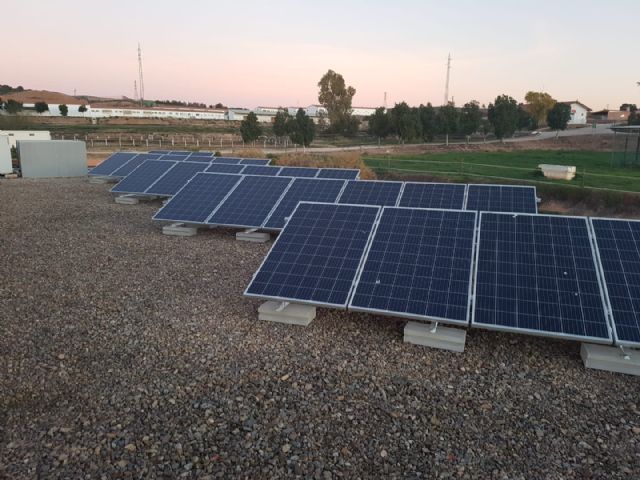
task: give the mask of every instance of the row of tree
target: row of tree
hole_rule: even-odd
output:
[[[275,135],[280,138],[288,138],[294,143],[300,145],[309,146],[315,137],[315,125],[312,119],[308,116],[304,110],[299,108],[295,116],[291,116],[287,111],[281,110],[276,114],[273,126],[273,130]],[[240,124],[240,131],[242,138],[245,143],[249,143],[255,141],[263,135],[263,130],[254,112],[250,112]]]
[[[22,111],[24,108],[23,103],[10,99],[4,102],[0,98],[0,108],[4,110],[9,114],[16,114]],[[34,104],[34,108],[37,113],[43,113],[49,110],[49,106],[45,101],[41,101]],[[59,104],[58,108],[60,115],[66,117],[68,114],[68,106],[65,104]],[[86,105],[80,105],[78,109],[79,113],[83,113],[87,111]]]

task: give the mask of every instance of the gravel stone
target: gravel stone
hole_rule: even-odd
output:
[[[106,185],[89,184],[86,179],[18,180],[0,182],[0,478],[22,479],[41,478],[202,478],[442,478],[535,479],[634,478],[640,470],[640,378],[584,369],[577,343],[474,330],[468,331],[466,352],[457,354],[402,343],[403,320],[323,309],[308,328],[257,321],[258,302],[241,295],[271,245],[236,241],[232,229],[205,230],[193,238],[162,236],[160,226],[150,220],[159,205],[158,201],[128,206],[114,204]]]

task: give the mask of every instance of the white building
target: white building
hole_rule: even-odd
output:
[[[51,136],[49,131],[41,131],[33,130],[35,131],[23,130],[0,130],[0,136],[6,137],[9,143],[10,147],[17,147],[17,141],[24,140],[51,140]]]
[[[351,113],[353,116],[360,117],[367,117],[374,114],[376,109],[375,107],[352,107]]]
[[[99,107],[101,108],[88,107],[87,113],[79,115],[93,118],[108,118],[113,117],[136,118],[151,118],[160,119],[164,118],[181,119],[222,120],[226,120],[226,110],[198,109],[175,109],[153,108],[140,108],[136,109],[130,108],[111,108]],[[70,110],[69,116],[72,116]]]
[[[571,117],[567,125],[586,125],[588,113],[591,109],[577,100],[575,101],[570,101],[560,102],[570,106],[571,110]]]

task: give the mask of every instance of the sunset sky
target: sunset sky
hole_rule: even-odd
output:
[[[619,0],[615,2],[561,0],[532,2],[459,0],[454,3],[438,1],[299,1],[287,0],[259,1],[120,1],[24,0],[4,9],[0,38],[3,46],[0,83],[80,94],[133,97],[133,84],[137,76],[137,42],[142,44],[146,99],[177,99],[248,107],[306,105],[317,102],[317,82],[328,69],[337,70],[357,91],[354,106],[382,106],[384,91],[388,92],[388,105],[404,100],[411,104],[443,102],[447,53],[452,55],[450,94],[458,105],[473,99],[486,104],[503,92],[521,101],[528,90],[545,90],[558,100],[579,100],[593,108],[618,107],[622,102],[640,103],[637,25],[640,14],[640,0]]]

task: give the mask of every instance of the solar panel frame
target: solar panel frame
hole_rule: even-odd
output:
[[[296,204],[288,215],[284,217],[284,223],[282,226],[278,226],[271,224],[275,214],[282,207],[290,192],[299,184],[309,180],[321,182],[330,182],[326,185],[333,184],[337,185],[341,182],[342,183],[335,197],[333,202],[329,202],[328,200],[319,201],[315,200],[317,203],[335,203],[341,194],[345,187],[347,180],[339,179],[321,179],[305,177],[292,177],[293,179],[288,189],[279,200],[263,223],[262,230],[279,231],[283,229],[286,224],[287,220],[293,213],[297,207],[297,204]],[[314,200],[309,199],[307,200],[298,200],[298,204],[300,201],[313,202]]]
[[[434,209],[396,206],[386,206],[381,208],[381,212],[378,219],[355,281],[355,285],[351,292],[348,307],[350,311],[376,314],[426,322],[434,322],[469,327],[471,322],[472,293],[474,286],[474,274],[478,233],[477,222],[478,212],[453,209]],[[437,316],[427,316],[398,311],[386,310],[358,306],[353,303],[354,302],[359,284],[374,243],[375,243],[377,231],[382,222],[385,209],[429,211],[448,212],[454,212],[462,214],[474,215],[473,228],[473,235],[471,247],[471,257],[469,260],[469,272],[467,293],[466,314],[465,320],[460,320]]]
[[[404,185],[404,183],[397,181],[375,180],[348,180],[340,196],[336,201],[336,203],[341,203],[361,205],[396,206],[401,196]],[[398,185],[398,190],[393,204],[367,203],[356,203],[353,198],[348,198],[349,193],[349,187],[353,185],[356,188],[365,188],[366,185],[370,185],[374,187],[377,185]],[[347,198],[344,198],[346,194]]]
[[[613,340],[612,334],[611,323],[609,320],[607,306],[603,289],[602,280],[599,274],[598,265],[594,246],[592,236],[587,217],[578,216],[538,214],[503,212],[492,212],[480,211],[477,230],[477,241],[474,272],[474,281],[472,297],[473,298],[470,327],[510,333],[524,334],[541,337],[602,344],[612,344]],[[608,333],[608,338],[577,335],[525,328],[507,326],[494,324],[480,323],[476,321],[478,278],[478,272],[480,256],[482,251],[482,219],[484,215],[500,215],[516,217],[521,216],[558,218],[581,219],[585,221],[586,229],[589,236],[589,240],[596,279],[598,285],[605,323]]]
[[[179,155],[168,153],[170,154],[166,154],[162,155],[159,159],[161,160],[172,161],[184,161],[189,157],[184,155]]]
[[[271,159],[249,158],[245,158],[240,160],[240,164],[245,165],[246,165],[269,166],[271,162]]]
[[[237,157],[225,157],[222,156],[218,157],[213,157],[211,161],[213,163],[218,163],[235,164],[239,164],[242,159]]]
[[[589,218],[589,223],[593,238],[595,254],[597,259],[603,289],[606,300],[606,304],[613,336],[613,343],[620,346],[626,346],[636,348],[640,347],[640,341],[621,339],[618,333],[618,329],[616,323],[616,313],[613,306],[612,297],[610,293],[605,268],[605,264],[600,253],[600,244],[597,237],[596,228],[594,221],[602,221],[640,224],[640,220],[604,217]],[[639,324],[637,328],[640,330],[640,310],[636,312],[635,308],[636,320]],[[627,273],[623,271],[622,275],[624,276],[625,281],[628,285]],[[629,298],[633,297],[629,291]]]
[[[468,184],[467,187],[465,199],[464,210],[486,211],[496,213],[507,213],[530,214],[538,214],[537,190],[535,186],[529,185],[515,185],[493,184]],[[534,202],[535,212],[527,212],[508,210],[488,210],[469,208],[469,197],[474,187],[496,187],[503,188],[526,189],[534,191]]]
[[[398,201],[397,206],[402,207],[417,208],[442,209],[465,210],[467,192],[468,188],[467,184],[436,182],[403,182],[405,183]],[[408,191],[407,188],[411,189],[414,186],[433,186],[434,189],[440,186],[444,187],[455,186],[456,191],[460,186],[463,189],[462,198],[459,205],[449,205],[445,206],[441,204],[439,205],[423,205],[407,204],[410,200],[408,196],[406,198],[406,202],[403,202]],[[424,195],[421,195],[420,200],[424,200]],[[433,198],[433,194],[429,198]]]
[[[176,165],[178,162],[173,161],[155,160],[146,160],[139,165],[128,175],[115,185],[110,191],[111,193],[120,194],[126,194],[147,195],[146,190],[154,184]],[[128,185],[130,182],[135,181],[135,176],[139,174],[145,169],[149,169],[155,165],[162,167],[163,165],[166,167],[164,171],[156,177],[150,182],[148,182],[143,190],[127,187],[127,190],[122,190],[122,185]]]
[[[320,170],[319,168],[311,167],[284,166],[283,166],[277,176],[290,176],[298,178],[316,178]],[[342,180],[340,179],[333,179],[336,180]]]
[[[142,163],[147,160],[159,160],[158,156],[145,153],[141,153],[132,158],[127,162],[119,168],[111,172],[110,176],[115,177],[126,177]]]
[[[262,176],[278,176],[281,170],[281,167],[274,166],[260,165],[246,165],[242,173],[247,175]]]
[[[221,226],[235,228],[253,228],[260,229],[266,220],[277,206],[293,183],[294,177],[288,177],[263,176],[257,175],[246,175],[238,175],[241,179],[227,197],[225,197],[211,213],[205,222],[207,225],[216,226]],[[260,223],[253,224],[245,223],[238,223],[222,221],[215,221],[215,216],[223,209],[230,207],[226,203],[236,191],[243,187],[242,183],[248,178],[265,179],[286,179],[288,182],[279,196],[275,201],[269,210],[265,214]]]
[[[104,161],[97,165],[88,172],[88,176],[111,176],[111,172],[112,173],[117,170],[139,154],[138,152],[115,152],[107,158]],[[116,163],[116,158],[123,158],[117,161],[117,166],[110,166],[111,163]],[[101,172],[106,169],[107,165],[109,168],[103,173],[93,173],[98,170]],[[124,158],[123,155],[127,157],[128,158]]]
[[[167,206],[171,205],[171,202],[184,190],[185,190],[198,175],[224,176],[227,177],[237,177],[236,181],[229,190],[218,202],[212,210],[215,211],[231,194],[239,184],[242,178],[242,175],[236,175],[220,173],[214,173],[198,172],[164,205],[153,215],[152,220],[166,222],[176,222],[188,225],[207,225],[206,220],[212,215],[211,211],[202,221],[195,220],[189,220],[173,218],[160,218],[159,215]]]
[[[177,194],[189,181],[195,175],[202,172],[206,169],[206,165],[200,162],[177,162],[174,166],[155,182],[147,188],[144,194],[165,197],[170,197]],[[187,167],[188,166],[192,166],[194,168],[193,172],[187,172],[186,176],[183,175],[183,182],[175,181],[172,183],[170,192],[168,186],[161,190],[158,188],[165,183],[176,172]]]
[[[362,264],[365,254],[369,247],[372,239],[373,232],[381,214],[382,207],[375,205],[355,205],[319,202],[299,202],[287,223],[288,224],[291,219],[303,204],[325,205],[339,207],[355,207],[365,209],[376,209],[377,211],[370,231],[361,255],[359,261],[356,271],[344,304],[317,301],[288,297],[267,295],[250,293],[249,291],[255,279],[269,259],[271,252],[274,251],[285,236],[281,233],[276,239],[270,250],[264,258],[243,293],[247,297],[264,299],[308,305],[333,308],[346,310],[351,295],[355,286],[355,279],[359,270],[362,268]]]
[[[358,180],[360,176],[360,170],[358,169],[327,168],[321,168],[316,177],[317,178],[328,178],[335,179],[354,180]]]

